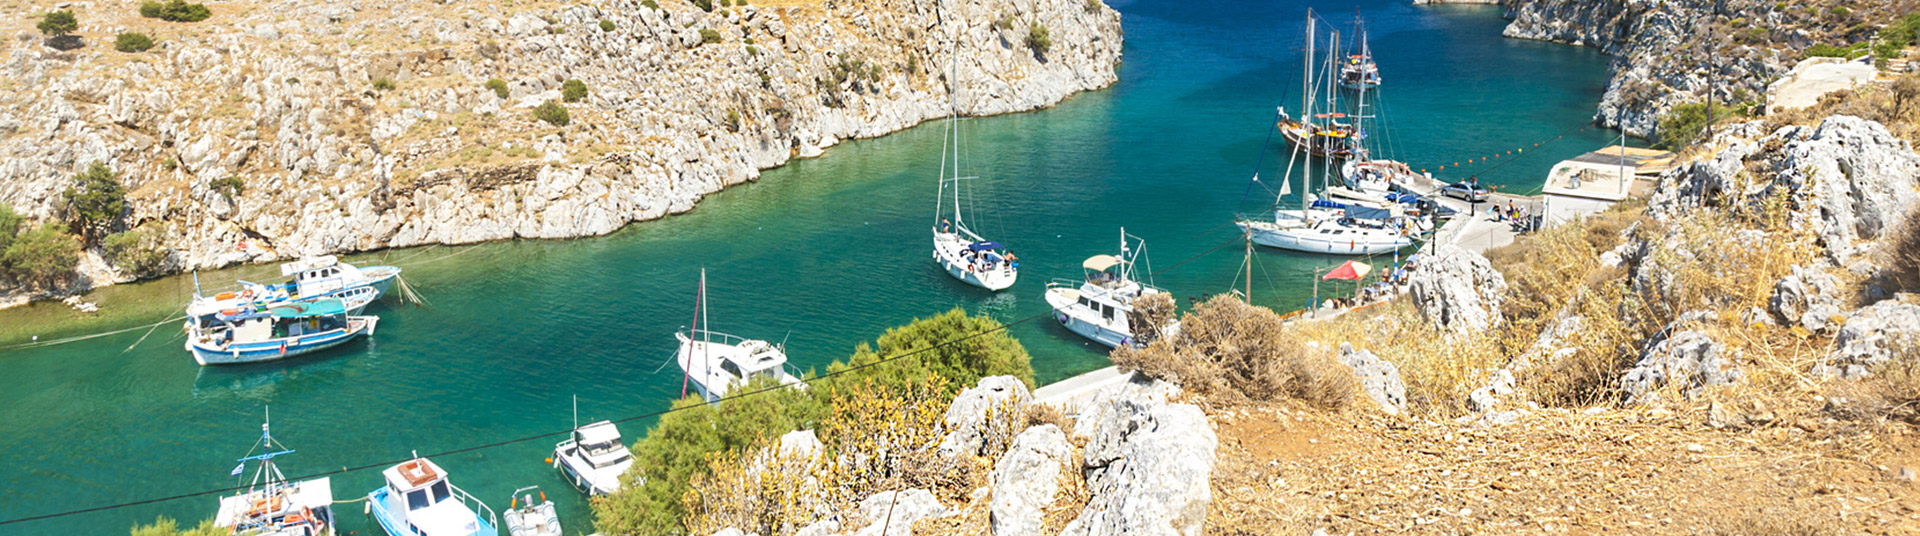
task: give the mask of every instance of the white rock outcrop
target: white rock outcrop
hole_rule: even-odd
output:
[[[1211,498],[1210,480],[1218,440],[1205,414],[1197,406],[1167,402],[1159,394],[1166,389],[1122,384],[1105,389],[1087,405],[1105,407],[1099,412],[1082,414],[1076,428],[1090,425],[1094,431],[1084,450],[1085,473],[1092,496],[1085,509],[1061,531],[1061,536],[1122,535],[1167,535],[1198,536],[1203,531]],[[1136,375],[1131,383],[1165,383]]]
[[[1352,369],[1363,393],[1388,414],[1399,414],[1405,411],[1406,398],[1405,387],[1398,369],[1393,363],[1379,357],[1368,350],[1357,350],[1347,343],[1342,343],[1339,349],[1339,360]]]
[[[1889,299],[1861,309],[1853,314],[1840,329],[1833,342],[1833,350],[1814,367],[1816,375],[1856,379],[1870,376],[1875,366],[1893,359],[1903,350],[1907,356],[1920,355],[1920,351],[1913,350],[1920,342],[1920,307],[1898,299]]]
[[[943,418],[948,431],[937,450],[941,455],[950,458],[958,456],[982,456],[991,454],[987,435],[992,427],[1008,428],[1008,419],[1024,419],[1025,409],[1032,401],[1032,396],[1024,382],[1014,376],[992,376],[979,379],[975,387],[965,388],[954,400]]]
[[[1618,379],[1619,388],[1629,395],[1629,402],[1650,402],[1658,399],[1659,390],[1668,384],[1679,384],[1682,394],[1690,397],[1701,388],[1732,383],[1739,380],[1743,374],[1737,363],[1720,344],[1703,332],[1685,329],[1647,348],[1638,362]]]
[[[1485,256],[1451,245],[1439,247],[1435,253],[1424,255],[1409,277],[1410,290],[1414,302],[1425,318],[1443,331],[1455,335],[1476,334],[1502,324],[1500,309],[1507,286],[1503,275],[1493,268]]]
[[[1008,450],[994,466],[992,473],[992,495],[990,503],[990,521],[993,534],[999,536],[1041,534],[1046,508],[1054,502],[1060,489],[1059,478],[1064,474],[1077,468],[1074,463],[1074,447],[1058,427],[1049,424],[1031,427],[1016,436]]]
[[[860,515],[868,520],[868,525],[855,532],[855,536],[910,536],[915,523],[923,519],[947,515],[947,510],[933,494],[925,489],[914,488],[902,491],[885,491],[876,493],[863,500],[859,507]]]

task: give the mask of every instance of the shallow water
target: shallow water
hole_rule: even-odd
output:
[[[1272,195],[1247,181],[1259,159],[1270,181],[1285,148],[1266,141],[1274,105],[1297,106],[1301,4],[1141,0],[1113,2],[1124,14],[1127,42],[1120,83],[1041,112],[964,121],[977,230],[1012,247],[1024,261],[1020,284],[997,295],[962,286],[930,263],[928,233],[942,133],[940,123],[832,148],[827,156],[770,171],[760,181],[713,195],[690,214],[639,224],[604,238],[411,249],[360,256],[364,263],[399,263],[430,306],[374,305],[383,320],[372,340],[287,363],[227,368],[195,367],[173,322],[162,325],[129,351],[144,329],[59,345],[0,352],[0,432],[0,520],[233,485],[226,472],[255,439],[264,406],[272,406],[277,437],[299,452],[280,460],[289,474],[305,474],[564,429],[569,423],[569,395],[579,395],[582,418],[629,416],[660,410],[680,389],[677,368],[662,367],[674,346],[672,331],[689,323],[698,271],[708,269],[714,329],[787,342],[795,364],[819,368],[891,326],[957,306],[1013,321],[1047,312],[1040,293],[1048,279],[1077,277],[1082,258],[1114,249],[1119,227],[1144,238],[1155,270],[1221,248],[1157,276],[1155,283],[1185,297],[1233,287],[1244,256],[1230,223],[1234,213],[1264,210]],[[1527,157],[1482,175],[1486,182],[1533,191],[1552,162],[1607,144],[1613,134],[1584,127],[1604,86],[1606,58],[1589,49],[1501,38],[1499,11],[1485,6],[1410,7],[1398,1],[1361,2],[1384,75],[1395,155],[1421,169],[1524,146]],[[104,290],[109,314],[80,322],[56,304],[0,313],[0,346],[37,333],[47,339],[150,323],[175,311],[193,285],[183,277]],[[542,462],[556,437],[435,459],[465,488],[501,508],[514,487],[541,484],[575,530],[588,528],[585,504]],[[213,514],[215,499],[202,497],[0,527],[0,534],[118,533],[158,515],[198,521]],[[1030,351],[1043,382],[1106,365],[1102,352],[1043,317],[1010,330]],[[1258,250],[1254,254],[1254,301],[1285,311],[1302,307],[1311,291],[1311,269],[1345,260]],[[336,498],[354,499],[379,484],[377,470],[334,476]],[[201,275],[206,284],[277,273],[267,265]],[[355,504],[340,505],[346,531],[375,532]],[[1352,4],[1318,3],[1343,26],[1353,11]],[[1530,145],[1564,133],[1566,138],[1536,150]],[[630,440],[644,429],[635,422],[623,428]]]

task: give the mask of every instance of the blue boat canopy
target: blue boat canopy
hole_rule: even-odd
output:
[[[337,315],[345,313],[345,307],[343,302],[336,298],[326,298],[308,302],[290,302],[273,305],[269,309],[274,316],[280,318],[300,318]]]
[[[989,250],[1002,249],[1006,246],[1002,244],[991,241],[982,241],[970,245],[969,249],[976,252]]]

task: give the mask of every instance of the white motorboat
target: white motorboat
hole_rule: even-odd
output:
[[[706,329],[707,319],[705,274],[702,270],[695,315],[697,327],[674,334],[679,343],[675,359],[685,373],[682,396],[686,395],[687,387],[695,389],[709,402],[718,402],[733,388],[761,379],[773,381],[783,385],[805,386],[787,367],[787,357],[782,346],[762,340],[750,339]]]
[[[553,463],[564,475],[570,484],[591,496],[610,494],[620,490],[620,478],[633,464],[633,457],[622,441],[621,435],[614,423],[605,420],[575,427],[567,439],[557,444],[553,453]]]
[[[563,532],[554,505],[537,486],[528,486],[516,490],[510,502],[510,507],[503,512],[503,520],[510,536],[562,536]],[[534,501],[537,492],[538,501]]]
[[[349,312],[356,314],[368,304],[382,296],[398,278],[402,269],[392,266],[371,266],[364,268],[340,262],[333,256],[328,255],[301,259],[280,265],[280,273],[293,279],[281,284],[263,284],[239,281],[241,288],[209,295],[196,294],[187,307],[189,317],[200,317],[222,310],[263,306],[285,301],[309,301],[328,297],[339,298],[349,303]]]
[[[230,474],[237,476],[244,474],[246,462],[259,461],[251,486],[245,492],[220,498],[218,511],[214,519],[215,526],[228,529],[231,534],[253,536],[332,536],[336,535],[334,514],[331,508],[333,501],[329,478],[324,477],[289,483],[273,461],[275,457],[293,453],[271,437],[270,423],[263,423],[261,439],[256,447],[262,453],[239,459],[240,464]]]
[[[1163,293],[1167,291],[1136,281],[1136,259],[1144,254],[1144,242],[1134,236],[1136,247],[1129,248],[1128,236],[1122,228],[1119,255],[1097,255],[1082,261],[1086,275],[1082,281],[1059,280],[1049,283],[1044,297],[1053,310],[1055,319],[1072,332],[1109,347],[1144,345],[1142,330],[1149,326],[1135,326],[1133,303],[1138,299]],[[1153,326],[1154,336],[1164,333],[1170,326]]]
[[[951,104],[943,152],[932,232],[934,261],[951,276],[968,284],[994,291],[1006,289],[1014,284],[1018,277],[1019,261],[1003,244],[984,238],[968,227],[961,201],[963,183],[978,177],[961,176],[960,154],[959,105],[958,89],[950,89]],[[948,80],[958,81],[958,49],[956,44],[951,75]],[[958,84],[953,82],[948,88],[957,88]]]
[[[498,536],[498,519],[492,509],[460,488],[453,486],[442,468],[425,458],[416,458],[382,471],[384,485],[368,493],[368,512],[390,536]]]

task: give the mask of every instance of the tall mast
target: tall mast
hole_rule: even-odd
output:
[[[1313,10],[1309,8],[1306,21],[1306,48],[1303,57],[1304,70],[1303,81],[1303,113],[1301,118],[1307,147],[1307,163],[1303,168],[1303,174],[1301,191],[1302,219],[1308,217],[1312,165],[1311,167],[1312,146],[1317,142],[1313,126],[1312,106],[1314,98],[1312,91],[1315,33]]]
[[[1331,31],[1331,42],[1328,50],[1329,58],[1327,85],[1327,110],[1329,131],[1333,131],[1337,121],[1338,105],[1337,96],[1338,92],[1337,85],[1338,78],[1337,74],[1338,64],[1337,59],[1339,51],[1339,31]],[[1326,141],[1328,156],[1322,160],[1328,168],[1332,167],[1332,151],[1334,144],[1332,137],[1328,136]],[[1332,172],[1329,168],[1323,172],[1323,192],[1329,183]]]
[[[1356,136],[1364,132],[1365,108],[1365,96],[1367,85],[1367,75],[1366,66],[1371,64],[1370,52],[1368,52],[1364,21],[1360,19],[1356,13],[1356,30],[1360,37],[1359,47],[1360,57],[1355,65],[1358,69],[1358,78],[1355,85],[1357,92],[1355,101],[1356,111],[1354,118],[1354,132]],[[1371,161],[1370,154],[1361,143],[1355,143],[1357,155],[1361,162]]]
[[[949,86],[950,90],[950,113],[949,124],[951,131],[951,140],[953,152],[953,210],[955,231],[964,228],[960,203],[960,145],[957,118],[958,112],[959,84],[957,67],[961,40],[963,36],[964,25],[960,23],[954,32],[953,41],[953,52],[950,62]],[[957,10],[948,9],[948,14],[957,19]]]

